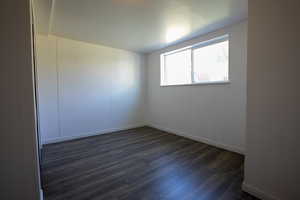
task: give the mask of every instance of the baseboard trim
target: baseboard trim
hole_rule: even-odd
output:
[[[260,199],[265,200],[280,200],[280,199],[275,197],[272,195],[266,193],[259,189],[244,182],[242,184],[242,190]]]
[[[61,142],[73,140],[83,138],[99,135],[112,133],[113,132],[121,131],[130,129],[142,127],[146,126],[146,124],[138,124],[136,125],[126,126],[118,128],[114,128],[101,130],[93,132],[83,133],[78,135],[62,137],[58,138],[49,139],[44,141],[42,145],[52,144],[55,143],[59,143]]]
[[[182,131],[180,131],[172,129],[159,126],[155,124],[148,124],[147,126],[154,128],[159,129],[163,131],[169,132],[179,136],[185,137],[190,139],[193,140],[204,143],[220,148],[230,151],[238,153],[244,155],[244,150],[236,147],[234,147],[224,144],[219,143],[199,136],[192,136],[189,134],[185,133]]]
[[[108,134],[113,132],[125,130],[142,127],[147,126],[162,130],[163,131],[169,132],[183,137],[189,138],[189,139],[201,142],[224,149],[244,155],[244,150],[239,148],[219,143],[199,136],[195,137],[181,131],[179,131],[172,129],[159,126],[155,124],[138,124],[136,125],[128,126],[117,128],[106,129],[93,132],[90,132],[77,135],[64,137],[49,139],[43,142],[41,146],[43,145],[57,143],[67,141],[94,136],[104,134]]]

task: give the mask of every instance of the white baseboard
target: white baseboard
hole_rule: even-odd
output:
[[[135,125],[127,126],[116,128],[107,129],[95,131],[93,132],[84,133],[77,135],[72,136],[68,136],[56,138],[54,138],[43,141],[43,145],[49,144],[62,142],[71,140],[83,138],[93,136],[104,134],[106,134],[119,131],[131,129],[146,126],[146,124],[137,124]]]
[[[216,142],[199,136],[193,136],[189,134],[183,132],[168,128],[163,127],[153,124],[148,124],[142,123],[144,124],[139,124],[128,126],[121,127],[117,128],[106,129],[97,131],[80,134],[79,135],[69,136],[62,137],[49,139],[45,141],[44,141],[42,145],[55,143],[62,142],[70,140],[78,139],[98,135],[111,133],[113,132],[125,130],[135,128],[146,126],[152,127],[158,129],[178,135],[184,137],[197,141],[205,143],[214,146],[231,151],[241,154],[244,154],[244,150],[236,147],[234,147]]]
[[[162,130],[163,131],[169,132],[174,134],[177,135],[188,138],[192,140],[198,141],[204,143],[224,149],[244,155],[244,150],[236,147],[234,147],[224,144],[219,143],[200,136],[193,136],[189,134],[185,133],[181,131],[176,130],[164,127],[159,126],[154,124],[148,124],[147,126]]]
[[[243,182],[242,186],[242,190],[260,199],[265,200],[280,200],[280,199],[275,197],[272,195],[266,193],[259,189],[244,182]]]

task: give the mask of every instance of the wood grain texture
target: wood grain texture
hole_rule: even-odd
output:
[[[257,199],[241,191],[241,186],[243,178],[243,156],[238,154],[227,151],[159,130],[147,127],[140,128],[123,131],[55,144],[46,145],[43,149],[42,174],[44,194],[47,200],[59,200],[63,199],[82,200],[176,200],[232,200],[236,199],[253,200]]]

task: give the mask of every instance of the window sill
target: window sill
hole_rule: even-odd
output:
[[[198,86],[203,85],[201,86],[208,85],[226,85],[232,83],[229,81],[217,81],[213,82],[206,82],[198,83],[184,84],[168,85],[160,85],[160,87],[167,87],[182,86]]]

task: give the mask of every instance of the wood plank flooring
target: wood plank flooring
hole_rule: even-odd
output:
[[[45,198],[47,200],[154,200],[243,200],[254,200],[257,199],[241,191],[241,185],[243,177],[243,156],[168,133],[148,127],[139,128],[55,144],[45,145],[43,149],[42,172],[42,180]]]

